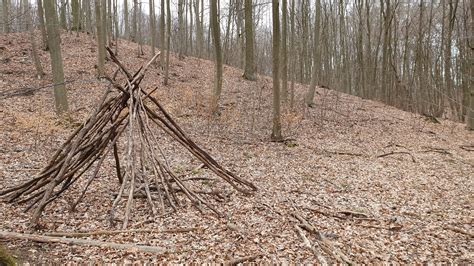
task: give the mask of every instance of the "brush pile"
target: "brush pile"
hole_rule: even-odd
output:
[[[122,228],[127,227],[133,207],[133,200],[138,197],[145,198],[153,214],[166,214],[168,209],[175,210],[181,205],[176,193],[183,193],[199,210],[203,205],[219,215],[219,211],[198,192],[189,187],[184,180],[173,172],[158,142],[159,134],[164,132],[186,149],[205,166],[240,192],[248,194],[257,189],[253,184],[240,178],[220,165],[208,154],[190,139],[152,95],[153,91],[148,92],[141,88],[140,84],[147,69],[159,55],[157,54],[133,75],[129,72],[109,48],[110,58],[126,77],[126,84],[120,85],[115,78],[107,78],[116,90],[109,90],[104,94],[100,104],[84,124],[80,126],[57,151],[38,175],[29,181],[0,192],[0,196],[11,202],[27,204],[26,211],[33,209],[32,224],[37,225],[45,207],[60,196],[81,178],[88,178],[82,192],[72,205],[72,210],[83,199],[89,186],[96,177],[105,159],[112,153],[115,160],[117,181],[121,184],[110,211],[110,221],[114,221],[115,210],[124,197],[126,200]],[[125,154],[119,154],[117,143],[124,137]]]

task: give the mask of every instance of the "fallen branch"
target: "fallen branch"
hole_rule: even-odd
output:
[[[122,250],[130,252],[141,252],[157,254],[164,254],[172,251],[165,248],[151,246],[128,244],[124,244],[112,242],[106,242],[93,240],[83,239],[68,238],[47,236],[31,234],[27,234],[12,232],[0,231],[0,239],[12,239],[25,240],[44,243],[56,243],[72,245],[89,246]]]
[[[53,232],[45,233],[44,236],[63,237],[84,237],[100,235],[114,235],[124,233],[185,233],[193,231],[199,231],[204,230],[204,228],[196,227],[189,228],[185,228],[167,229],[162,230],[156,229],[141,229],[119,230],[113,230],[109,231],[105,230],[101,231],[83,232]]]
[[[327,212],[313,208],[309,207],[304,207],[309,210],[323,215],[328,217],[332,217],[340,219],[347,219],[347,217],[344,217],[333,213]]]
[[[393,151],[388,153],[382,154],[377,156],[377,158],[380,158],[392,155],[399,154],[405,154],[410,155],[413,162],[416,162],[415,158],[410,152],[400,151]]]
[[[331,255],[337,260],[340,262],[346,263],[351,265],[354,264],[344,253],[335,246],[332,243],[329,239],[328,239],[322,234],[313,226],[305,219],[297,213],[293,213],[292,215],[298,220],[302,223],[299,226],[307,231],[316,235],[316,238],[322,250],[324,250],[327,254]]]
[[[366,156],[365,154],[357,153],[348,152],[344,151],[333,151],[325,150],[323,149],[324,152],[337,155],[344,155],[360,157],[362,156]]]
[[[461,145],[460,148],[467,151],[473,152],[474,150],[474,145]]]
[[[237,265],[240,263],[247,262],[251,262],[265,255],[263,254],[256,254],[258,255],[253,255],[239,258],[233,259],[227,262],[224,262],[224,265],[229,266]]]
[[[447,150],[442,148],[430,147],[425,147],[428,149],[420,152],[427,153],[432,152],[437,153],[449,155],[452,155],[452,153]]]
[[[461,229],[456,227],[450,226],[445,226],[444,228],[448,230],[450,230],[454,232],[466,235],[472,238],[474,237],[474,233],[471,232],[466,230]]]
[[[322,256],[320,252],[319,253],[313,245],[312,245],[310,241],[306,236],[300,225],[294,225],[294,227],[298,234],[303,240],[304,245],[313,252],[318,259],[320,264],[323,265],[327,265],[327,263],[326,259]]]
[[[364,213],[360,212],[356,212],[348,210],[343,210],[345,211],[340,211],[336,212],[347,216],[349,216],[363,218],[368,218],[368,216]]]

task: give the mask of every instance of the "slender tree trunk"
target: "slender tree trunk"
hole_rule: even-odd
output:
[[[282,85],[282,99],[285,104],[288,100],[288,47],[287,49],[288,35],[287,33],[288,25],[287,19],[288,15],[287,16],[288,12],[287,0],[282,0],[282,24],[281,49],[282,67],[281,71]]]
[[[252,12],[253,8],[251,0],[245,0],[244,8],[245,16],[245,43],[246,47],[245,54],[245,63],[244,78],[248,80],[255,80],[256,78],[255,74],[254,51],[254,42],[253,23]]]
[[[2,4],[3,22],[3,32],[5,33],[9,33],[10,31],[10,20],[9,16],[10,2],[9,0],[2,0]]]
[[[273,64],[272,70],[273,78],[273,125],[271,137],[271,141],[280,141],[282,140],[280,116],[280,91],[279,84],[280,86],[279,70],[280,60],[279,62],[280,44],[280,32],[279,9],[279,0],[272,0],[273,40],[272,39],[273,46],[272,50]]]
[[[456,96],[453,84],[451,72],[452,72],[452,34],[454,26],[458,1],[456,0],[449,0],[448,3],[449,8],[448,15],[448,24],[445,48],[445,65],[444,76],[446,87],[446,91],[448,96],[448,100],[453,115],[453,119],[459,119],[459,114],[456,101]]]
[[[178,0],[178,28],[179,26],[178,33],[178,58],[180,59],[184,59],[184,52],[186,43],[185,40],[185,36],[184,15],[184,0]]]
[[[51,59],[54,87],[54,96],[55,100],[56,112],[59,116],[67,112],[68,112],[68,104],[66,90],[64,83],[64,77],[60,43],[60,37],[58,25],[59,25],[57,16],[55,8],[55,0],[45,0],[44,3],[45,14],[47,29],[48,43]]]
[[[94,34],[94,29],[92,21],[92,10],[91,3],[87,1],[84,1],[85,5],[84,4],[86,16],[86,30],[90,33],[92,33],[92,36],[96,36]]]
[[[151,40],[151,49],[152,51],[151,56],[152,58],[155,54],[155,50],[156,42],[155,38],[156,34],[155,35],[156,30],[155,23],[155,15],[154,0],[149,0],[149,14],[150,12],[149,19],[150,30]]]
[[[202,58],[203,54],[203,48],[204,38],[203,36],[202,17],[200,14],[200,9],[199,4],[200,6],[200,0],[195,0],[194,4],[195,18],[196,36],[196,40],[197,56]]]
[[[306,105],[311,107],[314,103],[313,102],[315,92],[315,88],[319,80],[319,76],[321,67],[320,52],[320,28],[321,6],[321,0],[316,0],[316,11],[314,27],[313,59],[312,74],[310,86],[305,99]]]
[[[105,47],[106,43],[105,36],[105,29],[103,21],[105,20],[104,15],[105,17],[105,4],[106,0],[95,0],[96,27],[97,34],[98,56],[98,65],[97,69],[99,78],[105,74],[105,62],[106,52]]]
[[[160,64],[161,68],[164,69],[165,65],[165,47],[166,43],[165,28],[165,0],[161,0],[160,11],[160,51],[161,49]]]
[[[474,87],[472,79],[473,76],[474,78],[474,0],[470,0],[470,12],[471,16],[469,40],[470,46],[470,55],[469,53],[470,59],[470,66],[469,64],[470,72],[470,78],[471,76],[470,83],[470,102],[467,120],[467,128],[470,130],[474,130]]]
[[[131,40],[135,42],[137,41],[137,21],[138,5],[138,0],[133,0],[133,5],[132,22],[132,31]]]
[[[222,56],[220,34],[220,28],[218,14],[218,9],[217,4],[218,0],[211,0],[210,14],[211,24],[212,37],[214,45],[215,53],[215,81],[214,85],[213,96],[211,106],[213,113],[218,113],[218,106],[221,94],[222,88],[223,63]]]
[[[71,0],[72,25],[71,28],[72,31],[80,31],[80,5],[79,0]]]
[[[37,76],[40,80],[44,75],[44,72],[39,58],[35,40],[34,35],[34,29],[32,17],[33,12],[32,9],[29,4],[27,6],[29,10],[24,14],[28,17],[26,17],[28,25],[29,31],[29,37],[32,48],[31,52],[35,65]]]
[[[291,0],[290,24],[290,57],[291,70],[290,71],[291,86],[290,89],[290,108],[292,109],[294,108],[295,86],[295,78],[296,70],[295,72],[296,64],[296,58],[295,39],[296,32],[295,31],[295,0]]]
[[[67,9],[67,2],[65,0],[61,0],[60,3],[60,23],[62,24],[60,24],[63,29],[67,30],[67,15],[66,17]]]
[[[37,11],[39,26],[41,32],[42,40],[42,47],[45,51],[48,50],[47,38],[45,25],[44,16],[43,1],[41,0],[37,0]]]
[[[170,60],[170,50],[171,30],[171,15],[170,0],[167,0],[166,2],[167,12],[166,17],[167,15],[167,31],[166,36],[167,40],[166,49],[166,61],[165,70],[164,85],[168,85],[169,74]]]
[[[112,0],[108,0],[107,2],[106,17],[106,29],[108,42],[107,42],[110,47],[112,46],[113,40],[113,30],[112,5]]]
[[[124,36],[127,40],[130,36],[130,31],[129,18],[128,1],[129,0],[124,0],[123,5],[124,23]]]

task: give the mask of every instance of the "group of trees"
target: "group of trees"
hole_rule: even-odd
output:
[[[474,109],[473,62],[474,0],[352,0],[243,0],[211,1],[197,0],[149,0],[144,2],[136,0],[95,0],[93,7],[86,0],[36,0],[34,4],[26,0],[2,0],[3,32],[29,30],[23,15],[33,5],[36,11],[31,17],[43,36],[43,48],[49,46],[51,51],[56,49],[54,24],[66,30],[91,32],[98,39],[99,49],[98,70],[102,72],[105,55],[104,44],[113,45],[119,53],[119,37],[136,41],[138,53],[143,54],[142,44],[151,44],[153,54],[156,46],[162,53],[160,64],[164,72],[164,85],[168,82],[169,51],[175,51],[180,58],[190,55],[215,60],[215,85],[213,90],[212,109],[217,112],[222,86],[222,64],[229,64],[243,69],[243,77],[249,80],[256,80],[256,73],[273,76],[274,129],[271,138],[282,139],[279,127],[280,107],[291,108],[294,104],[294,82],[310,84],[304,101],[307,106],[312,106],[316,86],[323,86],[365,98],[378,100],[405,110],[435,117],[444,116],[460,121],[467,121],[469,129],[474,129]]]

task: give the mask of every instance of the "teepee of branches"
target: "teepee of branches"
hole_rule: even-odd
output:
[[[26,211],[33,210],[32,221],[33,226],[37,224],[46,206],[57,198],[80,179],[89,176],[81,194],[72,204],[73,209],[82,200],[108,154],[112,152],[115,160],[117,180],[121,184],[110,211],[110,220],[114,222],[114,213],[121,200],[126,199],[122,227],[126,228],[132,211],[134,198],[140,196],[145,198],[153,214],[166,213],[166,209],[175,210],[181,205],[176,193],[183,193],[199,210],[203,205],[219,215],[218,210],[181,178],[172,171],[165,155],[160,147],[158,132],[164,132],[186,149],[205,166],[240,192],[248,194],[257,189],[253,184],[240,178],[220,165],[207,153],[192,141],[165,110],[155,97],[151,95],[153,91],[146,92],[140,85],[148,66],[158,57],[159,53],[133,75],[129,72],[110,49],[108,50],[111,59],[126,77],[126,83],[121,85],[113,78],[108,78],[116,92],[108,90],[102,98],[100,104],[84,124],[78,127],[54,154],[46,166],[37,176],[22,184],[0,191],[0,195],[10,202],[27,203]],[[125,138],[125,148],[123,156],[125,164],[121,164],[117,143],[120,138]]]

